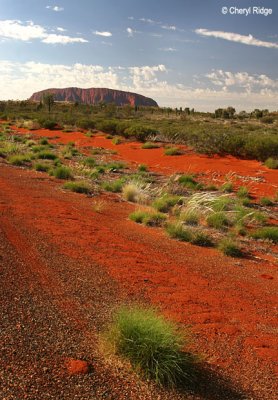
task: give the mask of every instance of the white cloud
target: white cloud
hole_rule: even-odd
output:
[[[119,66],[103,67],[99,65],[86,65],[78,63],[73,65],[51,64],[39,63],[32,61],[24,63],[17,63],[8,61],[0,61],[0,72],[2,80],[0,96],[1,99],[26,99],[34,92],[48,88],[79,87],[85,88],[96,87],[106,87],[140,93],[153,98],[162,106],[182,107],[189,106],[201,110],[214,110],[219,107],[235,106],[237,110],[251,110],[255,108],[267,108],[271,110],[277,109],[277,81],[271,80],[267,75],[251,75],[243,72],[233,73],[217,70],[211,72],[206,79],[213,80],[217,79],[224,84],[213,88],[203,87],[188,87],[181,83],[169,83],[165,78],[170,71],[164,65],[123,67]],[[241,80],[244,84],[250,80],[259,82],[258,91],[229,91],[234,87],[233,83],[236,79]],[[271,85],[275,82],[276,87]]]
[[[129,27],[126,29],[128,36],[128,37],[132,37],[135,35],[133,34],[139,33],[140,33],[140,32]]]
[[[165,24],[167,25],[162,25],[161,28],[163,29],[175,31],[177,29],[176,26],[172,25],[169,25]]]
[[[64,9],[63,7],[55,6],[48,6],[50,5],[46,6],[46,8],[56,12],[60,12],[64,10]]]
[[[134,20],[134,17],[133,16],[129,16],[128,19],[130,20]]]
[[[53,34],[48,34],[42,41],[43,43],[52,44],[60,44],[79,43],[85,43],[89,42],[85,39],[81,38],[73,38],[68,36]]]
[[[160,48],[159,50],[167,52],[176,52],[177,50],[177,49],[172,47],[169,47],[165,48]]]
[[[89,42],[82,38],[75,38],[68,36],[54,34],[48,33],[44,27],[35,24],[31,21],[24,23],[18,20],[0,20],[0,37],[7,39],[11,39],[24,41],[28,41],[36,39],[44,43],[51,44],[58,44],[78,43],[76,42],[82,43]]]
[[[94,31],[93,33],[96,35],[106,37],[111,37],[112,35],[112,33],[108,31]]]
[[[61,27],[57,27],[57,29],[56,27],[57,31],[62,32],[66,32],[67,30]]]
[[[250,92],[258,92],[263,89],[278,89],[278,80],[274,80],[264,74],[249,74],[246,72],[238,72],[234,73],[229,71],[217,70],[213,70],[205,76],[216,86],[221,86],[226,88],[236,89],[237,91]]]
[[[216,31],[210,31],[206,29],[196,29],[195,31],[198,35],[219,38],[234,42],[255,46],[261,47],[272,48],[278,48],[278,44],[273,42],[268,42],[260,40],[255,38],[250,34],[248,36],[230,32]]]

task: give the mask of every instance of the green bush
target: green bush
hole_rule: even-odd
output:
[[[166,225],[166,231],[171,238],[174,238],[180,240],[180,241],[191,242],[193,238],[193,234],[192,234],[191,230],[187,229],[184,228],[181,223],[177,222],[178,223],[170,223]]]
[[[152,142],[146,142],[140,147],[143,149],[153,149],[158,148],[160,147],[156,144]]]
[[[39,145],[48,145],[49,143],[47,139],[46,138],[42,138],[39,143],[41,144]]]
[[[240,198],[249,198],[249,192],[248,188],[244,187],[246,186],[243,186],[239,187],[239,188],[237,192],[237,197]]]
[[[133,221],[137,223],[143,223],[144,225],[151,226],[161,226],[166,219],[166,217],[164,214],[152,212],[148,212],[139,210],[134,212],[129,215],[129,218]]]
[[[179,183],[184,186],[190,189],[196,189],[198,182],[195,180],[193,175],[181,175],[178,180]]]
[[[68,182],[63,185],[63,188],[78,193],[82,193],[87,194],[91,193],[91,189],[90,185],[85,182]]]
[[[78,120],[76,124],[78,128],[83,129],[94,129],[96,124],[94,120],[88,119],[81,119],[79,120]]]
[[[182,201],[182,197],[178,196],[165,195],[161,197],[156,199],[152,204],[152,205],[157,211],[166,213],[174,206]]]
[[[45,150],[43,151],[39,151],[37,155],[37,158],[40,159],[54,160],[57,159],[57,155],[52,152]]]
[[[129,218],[133,221],[137,223],[143,223],[144,218],[148,215],[148,213],[143,211],[136,211],[132,213],[129,216]]]
[[[26,164],[31,162],[31,159],[29,155],[13,155],[15,156],[11,156],[8,158],[8,162],[13,165],[18,166],[22,166]]]
[[[36,171],[43,172],[48,172],[50,168],[49,165],[40,163],[36,163],[34,167]]]
[[[198,232],[194,232],[191,242],[192,244],[204,247],[210,247],[214,246],[213,241],[209,235],[201,231],[196,231]]]
[[[175,324],[158,315],[154,310],[138,307],[129,308],[123,307],[116,312],[114,320],[105,336],[106,340],[112,344],[116,354],[120,355],[129,360],[132,366],[147,379],[154,379],[156,383],[169,386],[174,386],[184,380],[189,379],[192,373],[193,357],[187,353],[182,352],[185,343],[183,338]]]
[[[264,206],[273,206],[274,204],[272,200],[270,198],[266,197],[262,197],[260,200],[261,205]]]
[[[52,130],[55,129],[55,128],[57,124],[57,122],[55,121],[50,120],[46,120],[42,122],[42,127],[46,129]]]
[[[225,193],[229,193],[233,192],[233,186],[232,182],[228,182],[224,183],[221,187],[221,191]]]
[[[90,157],[88,157],[83,161],[84,165],[85,165],[90,168],[92,168],[96,166],[96,162],[94,158]]]
[[[181,150],[179,148],[175,147],[168,147],[170,148],[165,148],[164,153],[164,155],[170,156],[181,155]]]
[[[140,164],[138,167],[138,171],[141,172],[147,172],[148,170],[148,166],[144,164]]]
[[[219,243],[218,248],[226,255],[232,257],[242,257],[243,255],[242,251],[241,250],[237,244],[230,239],[225,238]]]
[[[122,179],[120,179],[110,182],[103,182],[102,186],[104,190],[111,192],[117,193],[121,192],[124,182]]]
[[[155,129],[143,126],[144,125],[135,125],[125,129],[125,134],[129,137],[134,137],[139,141],[143,142],[147,140],[147,138],[158,133],[157,132]]]
[[[226,228],[230,223],[228,219],[225,214],[226,213],[220,212],[216,212],[211,214],[207,217],[206,221],[209,227],[212,227],[216,229],[220,229],[222,230]]]
[[[278,227],[264,227],[255,231],[251,236],[256,239],[267,239],[273,241],[274,243],[278,243]]]
[[[64,180],[68,179],[72,179],[73,177],[70,168],[63,166],[59,166],[53,170],[53,174],[55,178],[60,179],[64,179]]]
[[[264,165],[269,168],[272,169],[278,169],[278,160],[273,158],[269,158],[265,161]]]
[[[189,211],[182,213],[180,216],[180,218],[185,224],[190,225],[198,225],[200,217],[198,213],[194,211]]]

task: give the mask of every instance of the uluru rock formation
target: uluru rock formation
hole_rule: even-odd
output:
[[[79,88],[72,87],[68,88],[58,89],[53,88],[40,91],[33,94],[30,98],[31,101],[40,101],[44,93],[52,93],[54,96],[54,100],[58,101],[77,102],[87,104],[97,104],[101,102],[110,103],[114,103],[119,106],[127,105],[136,106],[149,106],[158,107],[158,104],[152,99],[139,94],[118,90],[103,88],[93,88],[85,89]]]

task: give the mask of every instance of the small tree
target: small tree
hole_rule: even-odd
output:
[[[54,104],[54,94],[49,92],[48,92],[43,95],[42,100],[43,104],[47,106],[49,114],[50,114],[51,108]]]

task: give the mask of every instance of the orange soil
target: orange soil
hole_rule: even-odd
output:
[[[58,189],[56,182],[52,178],[41,179],[44,174],[8,167],[0,168],[0,190],[2,201],[12,212],[14,221],[42,234],[48,242],[56,246],[61,253],[77,261],[85,257],[101,268],[105,268],[111,276],[119,282],[124,291],[132,297],[142,296],[158,306],[165,314],[185,325],[191,324],[196,342],[192,345],[194,349],[203,353],[211,364],[219,366],[248,390],[257,385],[260,390],[267,390],[272,379],[278,354],[275,345],[275,329],[277,329],[277,316],[274,312],[277,302],[277,269],[272,262],[230,259],[214,249],[201,248],[169,239],[162,230],[149,228],[135,224],[126,217],[134,209],[134,205],[119,201],[116,195],[105,195],[106,207],[101,213],[92,212],[92,199],[73,193],[64,193]],[[51,293],[51,279],[39,274],[40,283]],[[7,236],[11,242],[16,241],[12,234]],[[272,399],[271,389],[265,398]],[[17,244],[24,253],[24,241],[21,245]],[[70,303],[70,310],[74,313],[75,307]],[[82,319],[77,311],[77,320]],[[264,279],[269,275],[274,279]]]
[[[44,137],[53,138],[53,143],[63,143],[74,142],[79,148],[90,147],[101,147],[108,149],[116,150],[118,154],[115,158],[122,159],[134,165],[145,164],[149,166],[152,171],[158,172],[166,175],[170,175],[178,172],[185,173],[195,173],[204,174],[204,179],[217,184],[225,182],[225,176],[230,176],[237,186],[242,185],[246,185],[254,197],[271,196],[275,195],[278,188],[277,183],[277,171],[269,169],[256,160],[242,160],[231,156],[221,157],[219,156],[209,157],[205,155],[198,155],[184,146],[180,146],[185,150],[185,154],[180,156],[165,156],[163,148],[145,150],[141,149],[141,144],[136,142],[129,142],[115,145],[103,135],[94,136],[88,139],[82,132],[75,132],[67,133],[57,130],[53,131],[42,129],[36,131],[32,131],[32,134]],[[21,133],[29,132],[25,129],[13,128]]]
[[[15,219],[44,235],[47,241],[56,245],[60,252],[76,260],[86,257],[107,270],[111,277],[119,282],[124,291],[132,297],[142,296],[156,305],[168,316],[183,324],[192,326],[196,342],[191,346],[203,353],[211,364],[219,366],[247,390],[258,386],[259,393],[265,393],[267,399],[274,399],[273,384],[273,372],[278,372],[275,366],[278,356],[276,344],[277,316],[274,312],[277,304],[277,269],[273,259],[236,260],[225,256],[214,249],[201,248],[169,239],[161,229],[154,229],[138,225],[128,219],[128,214],[134,210],[134,205],[120,201],[116,195],[103,195],[107,205],[101,213],[95,213],[92,209],[92,200],[74,193],[64,193],[58,189],[54,179],[39,180],[44,174],[5,167],[0,172],[0,194],[11,209]],[[232,157],[220,157],[210,158],[189,153],[183,156],[167,157],[162,154],[162,150],[139,150],[139,143],[130,143],[114,146],[111,141],[101,136],[87,138],[81,133],[66,133],[55,131],[40,130],[31,132],[38,136],[56,137],[53,141],[65,143],[73,141],[80,147],[90,146],[117,149],[119,158],[132,162],[148,164],[151,169],[168,174],[181,171],[218,173],[221,178],[230,171],[249,176],[264,176],[266,182],[253,184],[251,189],[259,195],[273,194],[277,172],[268,170],[256,161],[238,160]],[[44,278],[41,283],[47,287],[51,282]],[[9,168],[9,174],[5,176],[5,169]],[[23,133],[27,130],[16,129]],[[28,182],[33,179],[33,186]]]

